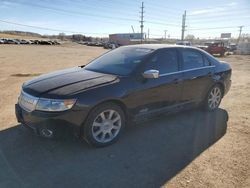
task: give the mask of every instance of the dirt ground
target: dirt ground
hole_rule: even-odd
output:
[[[250,112],[250,56],[231,55],[220,59],[229,62],[233,70],[231,89],[222,101],[221,108],[227,111],[229,118],[226,134],[214,144],[192,160],[189,161],[188,165],[184,165],[169,178],[165,178],[166,182],[162,181],[159,186],[167,187],[240,187],[246,188],[250,186],[250,122],[249,118]],[[2,133],[6,135],[6,139],[11,141],[13,145],[17,144],[18,140],[10,138],[11,134],[7,134],[6,130],[14,128],[17,124],[14,113],[14,105],[20,92],[20,89],[23,82],[30,79],[34,76],[56,70],[67,68],[84,64],[95,57],[107,51],[97,47],[90,47],[74,44],[65,44],[60,46],[4,45],[0,45],[0,112],[0,138]],[[165,121],[170,123],[175,120],[189,118],[184,115],[175,115]],[[113,147],[117,148],[120,142],[108,149],[96,151],[98,152],[105,151]],[[4,152],[4,145],[0,149],[0,159]],[[144,180],[139,178],[137,179],[137,187],[141,187],[140,181]],[[4,157],[8,162],[8,166],[11,166],[11,159]],[[159,126],[165,119],[159,121],[158,129],[162,129]],[[91,155],[89,147],[86,155]],[[153,175],[147,178],[154,180]],[[130,132],[132,138],[135,133]],[[151,187],[158,184],[154,182]],[[170,126],[169,131],[174,129]],[[132,169],[136,171],[141,169]],[[140,131],[145,132],[142,128]],[[147,129],[154,129],[152,127]],[[193,116],[196,116],[194,112]],[[128,149],[132,149],[125,146]],[[6,150],[5,152],[11,152]]]

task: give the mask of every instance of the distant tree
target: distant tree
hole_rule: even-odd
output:
[[[185,39],[185,40],[192,41],[195,39],[195,36],[191,34],[190,34],[186,36]]]
[[[65,40],[65,35],[66,37],[65,33],[59,33],[58,38],[61,40]]]
[[[250,34],[246,33],[244,33],[241,35],[242,39],[245,39],[250,40]]]

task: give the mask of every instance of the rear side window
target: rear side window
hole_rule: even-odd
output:
[[[160,50],[157,52],[156,53],[147,64],[146,67],[147,70],[152,69],[159,70],[159,73],[162,74],[174,72],[178,71],[178,64],[177,53],[175,49],[162,49],[164,50]]]
[[[185,70],[195,68],[203,67],[204,65],[202,54],[197,51],[188,49],[184,49],[182,52],[183,62],[183,70]]]

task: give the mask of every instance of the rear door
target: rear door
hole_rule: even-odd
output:
[[[206,95],[207,90],[211,85],[213,83],[212,76],[213,75],[215,66],[211,65],[209,62],[201,52],[195,49],[187,48],[183,48],[179,50],[181,54],[180,56],[182,60],[181,69],[183,73],[183,83],[182,98],[182,102],[187,103],[195,103],[199,102],[203,100],[205,93]]]

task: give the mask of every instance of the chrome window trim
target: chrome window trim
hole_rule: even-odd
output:
[[[189,69],[185,70],[179,71],[168,73],[160,74],[159,77],[168,76],[170,75],[182,73],[191,71],[204,69],[208,68],[212,68],[216,66],[213,65],[212,66],[208,66],[196,68]]]

